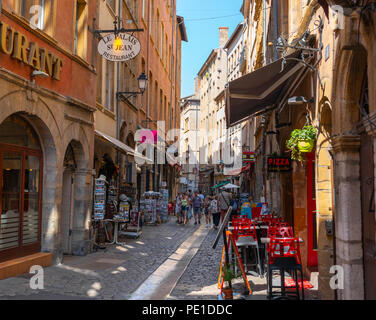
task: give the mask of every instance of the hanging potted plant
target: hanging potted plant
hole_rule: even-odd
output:
[[[233,266],[230,264],[225,264],[223,268],[223,280],[228,283],[228,286],[223,288],[223,292],[226,300],[230,300],[233,299],[233,291],[231,281],[236,278],[236,275]]]
[[[316,128],[311,125],[306,124],[302,129],[295,129],[291,134],[290,138],[286,144],[287,148],[291,151],[291,158],[295,160],[302,161],[303,159],[302,153],[308,153],[312,151],[315,143],[317,131]]]

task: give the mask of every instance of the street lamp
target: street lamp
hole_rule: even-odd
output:
[[[117,96],[118,100],[121,96],[125,95],[129,95],[124,99],[129,99],[130,97],[135,96],[139,94],[143,95],[147,87],[148,79],[144,72],[138,77],[138,83],[139,91],[137,92],[127,91],[121,92],[117,92]]]
[[[312,100],[307,100],[305,97],[301,96],[296,96],[288,99],[288,104],[291,105],[301,105],[309,103],[313,103],[314,102],[314,98],[310,99]]]

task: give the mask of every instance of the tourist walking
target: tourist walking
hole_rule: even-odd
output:
[[[192,200],[193,212],[195,222],[194,223],[195,225],[200,224],[201,218],[201,210],[202,200],[200,196],[199,196],[197,192],[195,192]]]
[[[188,216],[189,204],[189,198],[187,194],[183,194],[182,201],[181,200],[182,206],[182,215],[181,219],[183,224],[186,225],[188,221],[187,214]]]
[[[205,218],[206,228],[210,228],[211,219],[210,208],[210,202],[211,200],[209,196],[206,196],[204,202],[203,206],[203,210],[205,215]]]
[[[178,193],[177,197],[176,195],[176,202],[175,211],[177,219],[176,221],[179,225],[181,222],[182,212],[181,199],[182,201],[181,197],[182,199],[181,193]]]
[[[230,193],[224,190],[220,192],[219,199],[219,203],[221,215],[221,222],[223,222],[225,215],[230,205],[231,195]]]
[[[211,214],[213,218],[213,228],[216,229],[218,228],[220,221],[220,211],[218,199],[218,197],[217,195],[212,198],[210,206],[211,210]]]

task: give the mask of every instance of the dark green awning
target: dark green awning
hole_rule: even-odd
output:
[[[212,189],[216,189],[230,183],[230,181],[222,181],[224,182],[220,182],[220,183],[213,187],[212,188]]]

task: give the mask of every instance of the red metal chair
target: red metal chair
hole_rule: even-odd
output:
[[[299,242],[299,238],[283,238],[271,237],[268,249],[269,256],[268,269],[268,298],[272,300],[273,296],[281,299],[290,297],[295,295],[298,300],[300,298],[298,275],[298,271],[300,271],[300,275],[302,286],[302,299],[304,300],[303,272],[301,263],[301,259]],[[292,275],[295,281],[295,286],[290,288],[294,288],[296,293],[292,296],[291,292],[286,295],[285,278],[285,272],[287,271]],[[278,270],[281,276],[281,281],[280,286],[273,286],[272,276],[274,270]],[[277,292],[275,296],[273,292],[273,288],[280,288],[282,292]]]
[[[234,235],[235,242],[237,247],[241,249],[243,257],[243,263],[247,272],[247,255],[246,248],[251,247],[254,249],[255,256],[256,262],[252,265],[255,266],[259,275],[263,274],[262,273],[260,254],[259,247],[258,239],[256,229],[254,223],[250,222],[250,218],[247,224],[239,225],[235,226]]]

